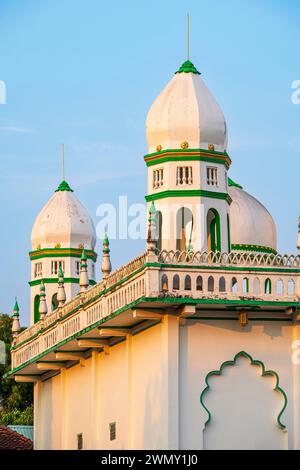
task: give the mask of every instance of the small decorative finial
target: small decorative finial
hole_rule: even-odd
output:
[[[46,295],[45,286],[43,281],[42,279],[40,286],[40,293],[39,312],[39,319],[42,320],[43,320],[48,312],[46,300]]]
[[[64,275],[62,267],[62,265],[61,264],[59,268],[58,279],[58,286],[57,297],[58,307],[62,307],[64,304],[66,300],[66,295],[64,285]]]
[[[19,308],[17,300],[17,298],[15,298],[15,304],[13,310],[13,314],[12,319],[13,317],[12,328],[12,335],[14,339],[18,334],[20,331],[19,312]]]
[[[101,269],[103,277],[104,280],[111,273],[112,269],[110,257],[110,254],[109,241],[107,233],[106,232],[103,240],[102,259],[102,264]]]
[[[83,248],[81,257],[80,270],[80,280],[79,278],[80,291],[81,293],[85,292],[88,288],[89,286],[89,282],[87,268],[87,257],[86,252],[84,246]]]
[[[156,242],[156,211],[155,206],[153,200],[152,202],[149,211],[148,225],[147,246],[147,253],[150,254],[150,253],[154,254],[156,250],[157,243]]]

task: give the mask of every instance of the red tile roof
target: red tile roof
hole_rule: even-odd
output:
[[[24,436],[9,428],[3,425],[0,425],[0,450],[33,450],[33,445],[32,441],[28,439]]]

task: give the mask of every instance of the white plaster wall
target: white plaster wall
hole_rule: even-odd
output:
[[[221,321],[215,322],[209,321],[197,322],[189,321],[180,330],[180,448],[185,449],[218,448],[224,447],[236,449],[245,446],[245,440],[243,435],[239,441],[237,436],[242,433],[252,437],[251,448],[261,448],[262,442],[264,447],[273,449],[275,440],[275,445],[281,448],[287,445],[287,439],[292,446],[293,423],[292,410],[293,395],[291,349],[292,328],[284,323],[274,322],[252,322],[245,328],[241,328],[238,322],[232,321]],[[288,396],[289,405],[281,420],[287,425],[288,434],[281,432],[279,439],[276,420],[278,413],[273,410],[280,408],[283,403],[280,396],[276,397],[279,402],[274,401],[274,395],[278,395],[275,391],[269,390],[270,395],[262,397],[263,405],[257,405],[257,395],[260,384],[248,378],[241,372],[231,386],[222,376],[214,378],[210,381],[213,390],[207,393],[205,399],[210,401],[212,417],[211,423],[207,424],[207,431],[204,431],[204,424],[207,419],[207,413],[200,403],[200,396],[204,388],[206,375],[213,370],[218,370],[224,361],[232,360],[239,351],[245,351],[255,359],[262,361],[268,369],[274,370],[279,374],[281,386]],[[253,417],[261,408],[268,407],[266,413],[269,421],[273,416],[273,425],[270,429],[270,434],[266,436],[265,430],[256,423],[255,430],[248,430],[249,423],[253,422]],[[243,415],[238,434],[232,423],[237,423],[237,408],[242,406],[238,399],[242,384],[247,379],[246,393],[247,399],[243,400]],[[224,380],[224,392],[213,396],[213,391],[221,388]],[[224,375],[227,377],[231,374],[226,370]],[[235,383],[239,392],[234,393]],[[221,416],[226,417],[226,426]],[[249,400],[249,394],[253,396],[253,400]],[[257,380],[263,380],[258,375]],[[226,429],[226,435],[221,438]]]

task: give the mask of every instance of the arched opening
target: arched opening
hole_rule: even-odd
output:
[[[268,277],[265,281],[265,294],[271,294],[272,292],[272,288],[271,281]]]
[[[276,282],[276,294],[279,295],[283,295],[284,291],[284,285],[282,279],[278,279]]]
[[[203,291],[203,280],[202,276],[198,276],[196,280],[196,290],[199,291]]]
[[[191,290],[191,278],[188,274],[185,278],[185,290]]]
[[[207,214],[207,247],[208,251],[214,251],[212,252],[221,251],[221,239],[220,218],[219,213],[214,209],[210,209]]]
[[[249,293],[249,280],[246,276],[243,280],[243,293]]]
[[[161,288],[163,292],[167,292],[168,290],[168,279],[167,275],[163,275],[161,281]]]
[[[224,277],[222,276],[219,280],[219,292],[226,292],[226,282]]]
[[[295,293],[295,282],[293,280],[289,280],[288,283],[288,295],[294,295]]]
[[[236,277],[232,278],[231,288],[231,292],[235,294],[237,294],[238,288],[238,283],[236,278],[234,278]]]
[[[157,248],[160,252],[162,248],[162,215],[161,211],[156,211],[156,237],[155,237],[157,241]]]
[[[176,250],[183,251],[191,249],[192,236],[193,228],[193,216],[191,210],[183,207],[184,208],[179,209],[176,216]]]
[[[38,295],[36,295],[34,299],[34,323],[38,322],[40,318],[39,311],[40,300],[40,296]]]
[[[179,290],[180,288],[180,280],[179,275],[176,274],[173,278],[173,290]]]
[[[53,311],[57,309],[58,308],[57,293],[56,293],[52,296],[51,305],[51,310]]]
[[[253,292],[255,295],[259,295],[260,293],[260,282],[259,278],[255,278],[254,281],[253,288]]]
[[[220,367],[208,373],[205,379],[206,386],[201,393],[200,402],[207,414],[203,438],[203,447],[207,450],[223,450],[227,449],[254,450],[262,449],[275,450],[286,449],[287,445],[285,430],[286,429],[284,412],[287,405],[287,397],[280,385],[278,374],[272,370],[268,370],[265,364],[259,360],[252,357],[244,351],[240,351],[233,359],[223,362]]]
[[[208,290],[209,292],[213,292],[214,290],[214,279],[211,275],[208,279]]]

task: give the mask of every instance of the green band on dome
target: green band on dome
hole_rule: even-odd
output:
[[[234,251],[242,251],[259,252],[271,254],[277,255],[277,251],[274,249],[270,247],[253,244],[231,244],[231,249]]]
[[[70,187],[68,183],[64,180],[59,184],[59,185],[55,192],[61,191],[65,191],[74,192]]]
[[[228,176],[228,186],[232,187],[236,187],[240,189],[244,189],[243,188],[242,186],[238,184],[230,178]]]
[[[40,249],[29,252],[30,260],[35,260],[43,258],[54,257],[68,257],[81,258],[82,254],[82,248],[43,248],[45,249]],[[96,261],[97,259],[97,254],[92,250],[85,250],[87,258]]]
[[[201,75],[201,73],[199,72],[191,61],[187,60],[181,66],[175,73],[175,74],[180,73],[192,73],[197,75]]]

